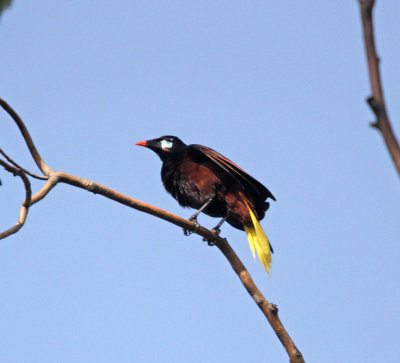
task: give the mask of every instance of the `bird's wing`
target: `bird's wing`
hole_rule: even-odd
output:
[[[230,160],[214,150],[210,148],[201,145],[193,144],[188,146],[187,150],[190,156],[196,157],[200,153],[233,177],[236,180],[241,184],[244,189],[250,189],[254,191],[260,197],[265,199],[269,197],[274,200],[276,200],[272,193],[263,185],[251,176],[241,168]]]

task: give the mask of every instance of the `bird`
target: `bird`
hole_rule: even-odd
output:
[[[166,135],[158,138],[138,142],[134,145],[145,147],[155,152],[162,160],[161,178],[165,188],[178,202],[181,206],[194,208],[198,210],[189,218],[198,227],[197,216],[202,212],[212,217],[221,217],[222,219],[213,230],[219,235],[221,225],[226,222],[235,228],[245,231],[254,259],[257,254],[263,268],[270,275],[273,249],[259,222],[264,216],[269,207],[268,197],[276,202],[275,197],[266,187],[229,159],[211,148],[197,144],[186,145],[182,140],[175,136]]]

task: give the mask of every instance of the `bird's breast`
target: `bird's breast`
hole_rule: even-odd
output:
[[[189,159],[185,159],[178,163],[174,164],[168,163],[164,163],[162,170],[162,179],[166,189],[182,206],[186,206],[194,208],[200,208],[208,198],[214,198],[216,194],[216,191],[221,184],[221,180],[205,165],[199,163],[195,163]]]

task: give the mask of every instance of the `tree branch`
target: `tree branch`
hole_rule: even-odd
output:
[[[127,206],[157,217],[190,231],[201,236],[208,241],[213,242],[224,255],[248,292],[267,319],[289,355],[291,363],[303,363],[304,360],[301,353],[297,348],[279,319],[277,306],[268,302],[255,284],[246,268],[229,244],[226,239],[220,237],[213,232],[203,227],[199,227],[193,222],[180,217],[162,209],[129,197],[119,192],[102,185],[89,180],[59,171],[55,172],[48,166],[44,162],[37,151],[27,129],[22,121],[16,113],[4,100],[0,99],[0,104],[10,115],[16,123],[20,130],[36,163],[48,179],[39,192],[37,192],[31,199],[30,192],[30,185],[28,180],[29,190],[29,196],[26,183],[27,196],[23,205],[26,209],[25,217],[19,227],[12,232],[7,234],[10,229],[0,234],[0,239],[4,238],[20,229],[25,221],[28,208],[41,200],[59,183],[63,183],[71,185],[105,197]],[[24,171],[8,164],[4,162],[0,158],[1,166],[5,164],[14,171],[18,170],[18,175],[25,181],[27,178]]]
[[[44,161],[41,157],[35,146],[31,137],[25,125],[22,120],[19,116],[7,102],[0,97],[0,104],[3,109],[9,114],[14,121],[18,127],[24,139],[33,158],[35,162],[44,175],[49,175],[53,171]]]
[[[12,234],[16,233],[20,229],[21,229],[25,222],[27,217],[27,215],[31,200],[31,186],[29,180],[23,171],[11,165],[0,159],[0,163],[7,171],[11,173],[15,176],[19,176],[23,182],[25,189],[25,199],[21,206],[18,220],[16,224],[12,227],[0,233],[0,239],[6,238]]]
[[[17,163],[12,159],[0,148],[0,154],[1,154],[5,157],[7,161],[25,173],[34,178],[42,180],[47,180],[48,178],[47,176],[43,176],[32,173],[27,170],[23,168]]]
[[[374,34],[372,14],[375,0],[358,0],[360,5],[360,10],[362,22],[364,41],[368,66],[370,83],[372,95],[366,99],[368,104],[369,104],[377,119],[376,121],[377,122],[370,124],[381,132],[389,152],[400,177],[400,148],[391,126],[386,107],[384,98],[379,66],[379,58],[377,55],[375,43]]]

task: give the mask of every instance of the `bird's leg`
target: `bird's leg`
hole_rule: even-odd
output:
[[[214,231],[218,236],[220,232],[220,228],[223,223],[227,220],[228,216],[227,214],[226,216],[222,218],[222,220],[210,231]]]
[[[220,233],[220,228],[222,224],[226,221],[229,216],[229,214],[226,215],[226,216],[222,218],[220,222],[210,231],[214,232],[218,237]],[[205,238],[203,240],[207,242],[209,246],[214,246],[214,243],[211,241]]]
[[[214,199],[210,197],[205,202],[196,213],[195,213],[188,219],[193,222],[194,222],[195,226],[194,230],[195,232],[200,226],[197,221],[197,217],[199,213],[203,211],[211,202]],[[183,229],[184,233],[187,237],[189,235],[194,231],[187,230],[188,229]]]
[[[193,214],[189,219],[189,220],[194,222],[197,221],[197,217],[199,213],[203,211],[211,202],[214,199],[210,197],[205,202],[196,213]]]

